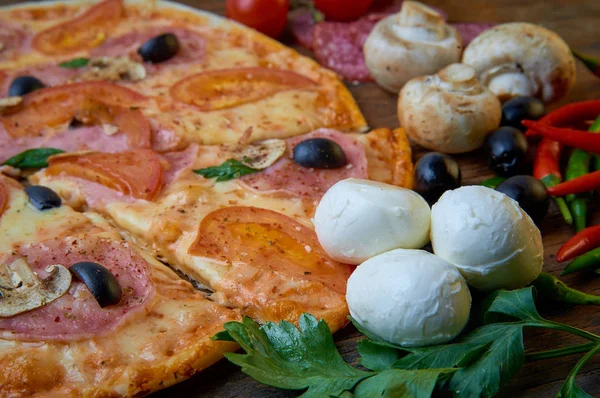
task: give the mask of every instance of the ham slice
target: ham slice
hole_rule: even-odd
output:
[[[15,255],[7,256],[1,260],[9,263],[20,257],[24,257],[32,270],[44,279],[47,275],[45,269],[48,265],[61,264],[68,268],[77,262],[92,261],[101,264],[113,273],[121,286],[123,294],[121,301],[117,305],[101,308],[93,296],[82,282],[74,280],[66,294],[45,306],[8,318],[0,319],[0,337],[4,339],[33,340],[61,340],[66,341],[94,337],[111,331],[132,317],[150,303],[154,293],[154,285],[151,279],[151,271],[146,261],[125,242],[93,236],[58,238],[40,243],[24,246]]]
[[[0,92],[0,96],[7,96],[10,84],[17,76],[33,76],[42,82],[47,86],[55,86],[64,84],[75,78],[80,72],[80,70],[60,67],[58,64],[47,64],[45,65],[26,68],[7,74],[7,76],[4,80]]]
[[[321,128],[311,133],[286,140],[288,147],[286,153],[273,165],[260,172],[246,175],[240,179],[241,183],[253,190],[266,193],[280,193],[314,199],[319,199],[334,183],[347,178],[367,178],[367,160],[364,147],[354,138],[332,129]],[[346,166],[336,169],[318,169],[306,168],[294,162],[292,157],[294,146],[303,141],[312,138],[327,138],[339,144],[344,151],[348,162]]]
[[[64,131],[54,135],[28,136],[16,138],[10,137],[4,129],[0,127],[0,163],[17,154],[27,149],[45,147],[61,149],[67,152],[89,150],[107,152],[120,152],[129,149],[126,134],[120,132],[113,135],[108,135],[101,126],[89,126]]]
[[[180,46],[178,54],[171,59],[156,65],[148,64],[145,68],[150,72],[155,71],[159,69],[163,66],[172,65],[180,65],[199,61],[204,57],[205,49],[205,39],[197,32],[184,28],[164,26],[129,33],[113,38],[108,39],[101,45],[92,51],[92,57],[105,56],[119,56],[128,55],[135,59],[140,59],[137,51],[142,44],[153,37],[165,33],[172,33],[176,35],[179,40]]]

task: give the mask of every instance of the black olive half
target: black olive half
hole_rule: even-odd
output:
[[[521,124],[522,120],[536,120],[542,117],[546,112],[544,104],[541,100],[535,97],[518,97],[510,100],[503,104],[502,109],[502,117],[500,125],[513,127],[525,131],[525,127]]]
[[[72,118],[68,126],[68,129],[75,129],[86,126],[85,125],[85,124],[79,120],[75,118]]]
[[[414,174],[415,185],[414,190],[422,196],[430,204],[434,204],[445,191],[455,189],[461,186],[461,171],[459,166],[455,159],[445,154],[434,152],[430,152],[423,156],[416,164]]]
[[[522,170],[527,158],[528,144],[525,135],[518,129],[511,127],[500,127],[489,134],[486,139],[484,146],[484,150],[486,154],[488,165],[496,174],[505,177],[510,177],[519,174]]]
[[[80,262],[71,266],[70,270],[76,279],[82,281],[93,295],[100,306],[102,308],[119,303],[122,295],[122,290],[115,276],[106,268],[98,263],[90,262]]]
[[[25,191],[29,198],[29,200],[36,209],[41,210],[46,210],[60,207],[62,202],[61,198],[56,192],[49,188],[42,186],[32,185],[25,187]]]
[[[505,194],[518,202],[520,206],[532,219],[536,224],[540,223],[546,215],[550,203],[544,184],[534,177],[526,175],[520,175],[509,178],[498,186],[496,190]]]
[[[8,96],[23,96],[29,93],[34,91],[45,87],[44,83],[38,79],[32,76],[19,76],[14,79],[9,86]]]
[[[341,146],[334,141],[324,138],[312,138],[301,142],[296,145],[293,150],[293,157],[294,161],[302,166],[309,168],[326,169],[333,169],[342,167],[347,164],[347,160],[346,155]]]
[[[150,39],[140,46],[138,52],[145,62],[158,63],[166,61],[174,57],[178,52],[180,48],[180,44],[177,36],[171,33],[165,33]]]

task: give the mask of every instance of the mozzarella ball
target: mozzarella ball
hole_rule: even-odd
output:
[[[471,303],[471,296],[466,282],[455,267],[441,258],[422,250],[413,250],[397,249],[369,259],[357,268],[348,280],[346,298],[351,315],[359,324],[370,332],[391,343],[408,347],[417,347],[445,343],[456,337],[468,322]]]
[[[531,219],[520,207],[517,202],[500,192],[481,186],[466,186],[445,193],[433,207],[432,212],[431,239],[435,254],[455,265],[461,272],[471,286],[483,291],[489,291],[499,289],[517,289],[525,286],[534,280],[541,272],[543,261],[543,246],[540,232]]]
[[[411,190],[377,182],[350,178],[336,183],[323,196],[316,210],[313,221],[320,244],[330,256],[341,262],[352,264],[359,264],[372,256],[397,248],[421,248],[429,242],[430,216],[430,208],[426,201],[419,195]]]

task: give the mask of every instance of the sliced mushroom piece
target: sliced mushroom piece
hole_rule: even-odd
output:
[[[555,103],[566,95],[574,84],[576,77],[575,60],[568,46],[556,33],[537,25],[529,23],[508,23],[497,26],[482,33],[469,44],[463,53],[462,62],[474,68],[480,82],[488,88],[503,101],[519,96],[534,96],[546,103]]]
[[[287,146],[286,141],[279,139],[270,139],[246,145],[237,144],[235,145],[222,145],[221,149],[226,156],[240,161],[247,166],[256,169],[262,170],[274,164],[278,159],[282,157],[286,150]]]
[[[118,56],[116,57],[100,57],[91,59],[88,64],[86,69],[78,78],[81,80],[100,80],[117,81],[121,80],[128,81],[136,81],[143,80],[146,76],[146,71],[143,65],[130,59],[128,56]]]
[[[12,97],[0,98],[0,113],[8,110],[22,103],[22,97],[18,96],[10,96]]]
[[[11,317],[46,305],[64,295],[68,290],[71,284],[72,279],[69,270],[65,267],[61,265],[50,265],[46,269],[49,275],[44,279],[39,278],[30,268],[24,259],[21,258],[14,261],[9,265],[0,265],[0,317]]]

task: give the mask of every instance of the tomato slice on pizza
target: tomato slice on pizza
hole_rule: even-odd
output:
[[[277,271],[296,278],[320,281],[344,295],[346,281],[351,271],[349,266],[337,262],[329,257],[320,246],[314,231],[285,215],[271,210],[253,207],[233,206],[214,211],[202,219],[197,235],[197,239],[190,247],[188,252],[192,255],[227,261],[231,263],[242,262],[257,267]]]
[[[58,155],[50,158],[48,162],[50,166],[45,170],[48,176],[64,175],[78,178],[113,189],[126,195],[137,199],[152,200],[160,190],[162,183],[162,167],[160,159],[157,154],[150,150],[144,149],[136,150],[112,154],[108,153],[90,153]]]
[[[72,20],[50,28],[39,33],[33,38],[33,47],[37,50],[47,55],[67,54],[92,48],[102,43],[110,32],[111,29],[119,23],[124,13],[124,9],[122,0],[106,0],[94,6],[93,6],[78,17]]]
[[[316,85],[314,81],[299,74],[291,71],[269,68],[252,67],[246,68],[226,69],[202,72],[179,81],[171,89],[171,95],[176,99],[187,104],[196,106],[203,111],[210,111],[234,107],[243,104],[256,101],[282,91],[294,89],[306,88]]]
[[[6,187],[2,179],[0,179],[0,215],[1,217],[7,204],[8,199],[7,195],[8,195]]]

